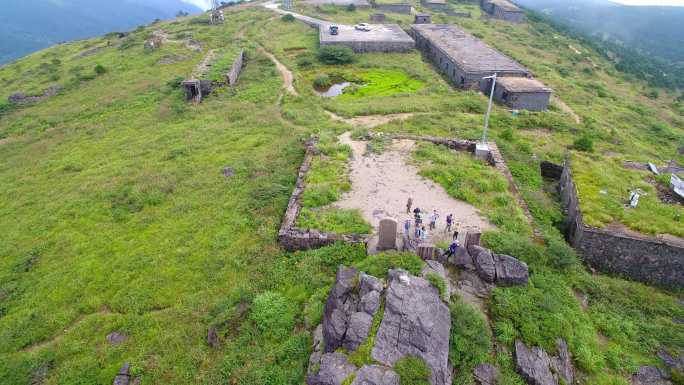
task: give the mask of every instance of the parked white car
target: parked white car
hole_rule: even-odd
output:
[[[355,29],[361,31],[369,31],[371,30],[369,25],[366,23],[360,23],[356,25],[355,24]]]

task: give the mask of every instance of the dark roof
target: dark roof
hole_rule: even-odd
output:
[[[508,91],[513,92],[552,92],[552,89],[546,86],[541,82],[535,79],[523,77],[497,77],[497,85],[502,87]]]
[[[436,24],[414,24],[412,29],[440,49],[460,67],[467,72],[481,72],[485,73],[504,72],[510,72],[524,74],[529,74],[529,70],[509,57],[492,48],[482,41],[469,34],[460,28],[454,25]]]

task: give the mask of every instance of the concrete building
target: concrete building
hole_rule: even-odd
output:
[[[416,47],[413,39],[396,24],[371,24],[368,31],[360,31],[349,25],[338,25],[338,35],[332,35],[329,29],[329,25],[322,25],[319,31],[320,45],[342,45],[350,47],[356,52],[406,52]]]
[[[447,0],[421,0],[421,4],[426,7],[437,10],[447,10],[449,7],[446,1]]]
[[[386,20],[386,15],[383,13],[374,13],[370,15],[370,21],[373,23],[384,23]]]
[[[415,15],[414,20],[414,24],[430,24],[431,22],[431,14],[419,13]]]
[[[508,21],[516,23],[522,22],[524,17],[524,12],[514,4],[507,0],[481,0],[480,4],[482,9],[494,18]]]
[[[483,42],[454,25],[434,24],[414,24],[411,28],[411,34],[416,42],[416,47],[423,51],[446,76],[457,86],[461,88],[480,88],[480,83],[483,77],[492,75],[496,72],[499,76],[530,77],[530,71],[509,57],[490,47]]]
[[[497,79],[493,99],[514,109],[521,109],[533,111],[542,111],[547,109],[552,91],[552,89],[535,79],[520,77],[502,77]],[[491,80],[481,82],[482,91],[487,94],[491,91]]]

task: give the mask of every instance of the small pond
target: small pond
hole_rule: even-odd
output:
[[[333,84],[328,88],[314,88],[315,93],[322,97],[334,97],[339,95],[343,93],[344,89],[352,84],[349,82],[342,82]]]

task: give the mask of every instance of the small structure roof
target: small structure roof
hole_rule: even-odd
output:
[[[446,4],[446,0],[424,0],[424,3],[427,4]]]
[[[415,24],[411,27],[421,35],[441,50],[464,70],[468,72],[478,72],[487,73],[500,72],[529,73],[530,71],[514,60],[491,47],[479,39],[474,37],[455,25],[439,24]]]
[[[369,31],[362,31],[356,30],[354,26],[349,25],[337,24],[338,28],[338,35],[331,35],[329,31],[329,24],[323,24],[319,30],[320,41],[328,43],[355,42],[408,42],[413,43],[413,39],[396,24],[368,24]]]
[[[534,93],[543,92],[552,92],[552,89],[546,86],[541,82],[535,79],[523,77],[497,77],[497,85],[501,86],[508,91],[513,92],[536,92]]]
[[[507,0],[487,0],[488,2],[497,6],[503,9],[508,12],[523,12],[519,7]]]

